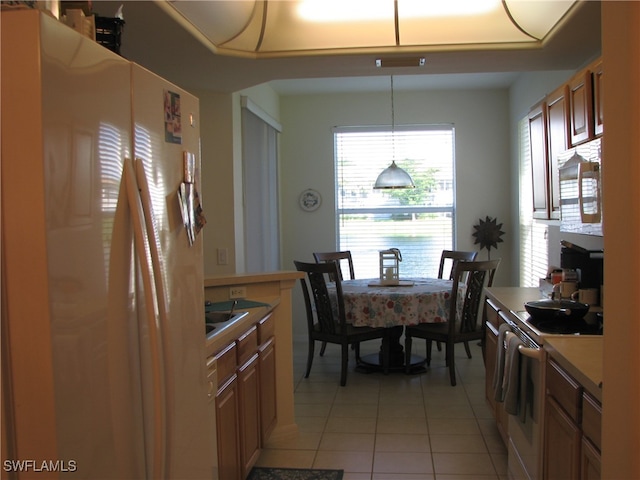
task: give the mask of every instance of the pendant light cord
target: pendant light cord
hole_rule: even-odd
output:
[[[392,125],[392,129],[391,133],[392,137],[392,161],[395,161],[396,154],[395,143],[395,120],[394,97],[394,79],[392,74],[390,78],[391,80],[391,107]]]

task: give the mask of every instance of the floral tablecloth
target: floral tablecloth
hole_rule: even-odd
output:
[[[433,323],[446,322],[449,314],[451,291],[453,282],[449,280],[425,278],[408,278],[403,280],[413,282],[413,286],[369,286],[377,279],[367,279],[345,280],[342,284],[345,305],[346,321],[356,326],[389,327],[401,325],[414,325],[420,323]]]

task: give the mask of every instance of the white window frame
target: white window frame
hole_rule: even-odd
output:
[[[455,127],[451,124],[432,125],[378,126],[343,126],[334,128],[334,148],[336,195],[336,214],[337,250],[349,249],[353,252],[356,277],[364,278],[378,276],[378,254],[379,250],[395,247],[401,248],[405,261],[400,264],[400,277],[414,276],[436,277],[441,249],[454,249],[456,234],[455,227],[456,223],[455,166]],[[379,133],[375,146],[372,146],[372,158],[363,169],[370,178],[363,180],[361,187],[369,195],[378,174],[391,163],[392,158],[396,158],[398,166],[403,167],[402,147],[395,144],[402,141],[402,136],[419,131],[430,132],[444,131],[450,132],[451,152],[450,176],[442,180],[450,191],[450,204],[444,204],[436,200],[422,205],[343,205],[341,182],[341,166],[339,134]],[[429,214],[446,215],[448,228],[452,234],[443,241],[439,241],[437,251],[430,252],[404,251],[401,246],[393,244],[372,243],[371,248],[354,249],[342,236],[342,219],[344,215],[399,215]],[[431,164],[426,160],[426,168],[432,168]]]

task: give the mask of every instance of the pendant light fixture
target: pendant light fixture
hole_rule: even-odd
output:
[[[392,161],[391,165],[382,171],[377,178],[373,188],[376,189],[394,189],[415,188],[415,185],[410,175],[404,170],[396,165],[395,158],[395,122],[394,99],[394,83],[393,76],[391,76],[391,98],[392,134]]]

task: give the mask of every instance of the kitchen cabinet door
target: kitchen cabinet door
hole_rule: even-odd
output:
[[[593,105],[592,79],[590,70],[587,69],[574,77],[569,83],[569,101],[570,123],[570,135],[571,147],[589,140],[594,136]]]
[[[239,415],[240,437],[240,458],[241,462],[242,478],[246,478],[249,472],[257,460],[260,453],[260,401],[258,367],[258,355],[256,353],[243,365],[238,370]]]
[[[575,480],[580,479],[581,431],[555,399],[547,395],[544,427],[543,474],[545,480],[571,479]]]
[[[245,477],[241,477],[239,453],[240,441],[238,410],[238,385],[235,373],[219,390],[216,399],[216,413],[217,433],[218,455],[218,470],[220,479],[239,480]]]
[[[276,361],[275,338],[273,336],[260,347],[259,354],[260,396],[260,411],[261,439],[263,445],[266,442],[276,425],[277,421],[276,384]]]
[[[548,189],[549,215],[549,219],[560,219],[560,191],[558,167],[558,155],[568,149],[568,133],[570,128],[570,124],[568,106],[568,86],[562,86],[547,96],[546,102],[547,120],[548,144]]]
[[[583,437],[582,442],[581,465],[581,480],[601,480],[601,456],[599,450],[587,439]]]
[[[533,217],[540,219],[549,219],[548,184],[547,150],[546,109],[544,101],[534,107],[529,113],[529,125],[530,145],[532,176],[533,204]]]
[[[603,116],[603,100],[602,96],[603,88],[603,66],[601,58],[591,66],[593,89],[594,124],[594,134],[597,136],[602,135],[603,131],[603,125],[604,121]]]

